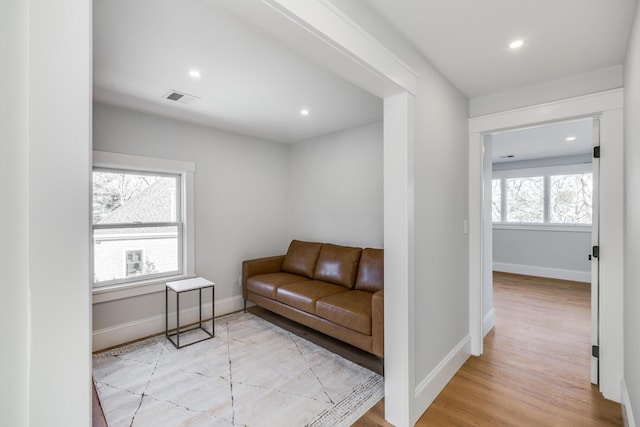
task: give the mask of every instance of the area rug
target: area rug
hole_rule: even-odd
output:
[[[109,427],[186,426],[350,426],[384,396],[383,378],[372,372],[249,313],[238,313],[215,320],[215,338],[177,350],[164,336],[151,338],[144,341],[93,355],[93,375],[99,398]]]

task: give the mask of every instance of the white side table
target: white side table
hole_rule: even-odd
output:
[[[214,299],[214,283],[201,277],[198,277],[176,281],[166,282],[165,293],[165,335],[177,349],[203,341],[214,337],[214,317],[215,312],[214,307],[215,302]],[[199,320],[198,325],[184,330],[180,330],[180,295],[186,292],[195,291],[197,290],[199,294]],[[212,294],[212,315],[211,319],[212,325],[212,329],[210,334],[202,325],[202,289],[211,288]],[[168,297],[169,289],[176,293],[176,332],[170,334],[168,326]],[[192,331],[198,329],[202,329],[208,336],[202,339],[186,344],[180,345],[180,335],[186,332]],[[171,338],[174,336],[176,337],[176,342]]]

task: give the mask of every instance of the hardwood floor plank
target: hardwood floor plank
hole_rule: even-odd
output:
[[[500,273],[494,273],[494,304],[496,312],[496,327],[484,339],[484,355],[468,360],[417,422],[418,426],[622,426],[621,409],[619,404],[603,398],[596,386],[590,385],[590,284],[584,283]],[[358,421],[357,426],[389,425],[384,420],[384,401],[381,401]]]

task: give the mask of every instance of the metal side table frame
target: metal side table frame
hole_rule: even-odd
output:
[[[215,297],[215,283],[200,277],[176,281],[166,282],[165,291],[165,337],[178,349],[206,340],[211,339],[214,337]],[[199,294],[199,305],[198,303],[199,312],[198,325],[187,329],[181,330],[180,325],[180,295],[186,292],[195,291],[197,290]],[[211,333],[203,327],[202,314],[202,289],[211,288],[212,294],[212,318],[211,316],[212,328]],[[169,334],[168,320],[169,315],[168,308],[168,295],[170,289],[176,294],[176,332]],[[209,336],[187,344],[180,345],[180,334],[198,329],[203,331]],[[175,335],[176,341],[172,340]]]

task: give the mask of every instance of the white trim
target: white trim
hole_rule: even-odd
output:
[[[165,324],[165,316],[163,312],[162,314],[98,330],[93,331],[93,351],[97,351],[154,335],[164,332]],[[243,301],[242,296],[235,296],[233,297],[221,300],[215,302],[215,313],[216,317],[228,314],[243,309]],[[181,324],[192,323],[198,321],[198,306],[181,311]],[[211,309],[211,303],[202,304],[203,312],[203,317],[208,317]],[[169,314],[169,325],[175,325],[175,312]]]
[[[483,214],[482,205],[483,201],[482,134],[500,130],[517,128],[581,117],[599,117],[602,149],[600,184],[601,189],[600,206],[600,245],[605,256],[600,259],[600,337],[600,390],[606,398],[616,401],[620,399],[619,380],[622,376],[623,342],[620,332],[623,328],[622,316],[623,300],[622,279],[623,215],[623,184],[622,167],[623,161],[622,144],[623,140],[622,127],[623,89],[607,91],[469,119],[469,220],[470,224],[469,243],[469,281],[470,291],[469,312],[470,332],[473,352],[482,351],[483,303],[483,289],[482,276],[485,268],[493,268],[484,261],[482,251],[483,234],[482,229]]]
[[[471,354],[478,356],[483,353],[483,330],[482,319],[484,310],[483,305],[483,296],[482,292],[485,280],[483,277],[485,260],[484,247],[485,238],[484,221],[485,214],[483,197],[485,168],[483,164],[484,148],[483,136],[479,133],[469,134],[469,239],[469,324],[471,343]],[[488,217],[487,222],[492,218]]]
[[[152,172],[158,172],[178,174],[185,172],[195,172],[196,168],[195,163],[175,160],[125,154],[100,151],[93,151],[93,166],[108,168],[123,169],[134,169]]]
[[[413,70],[375,37],[361,27],[339,8],[326,0],[307,0],[303,2],[296,0],[202,0],[215,8],[222,8],[257,26],[294,49],[302,52],[313,60],[341,77],[353,82],[379,97],[384,98],[404,92],[415,94],[417,86],[417,73]]]
[[[527,231],[541,231],[564,232],[569,232],[592,233],[592,224],[578,224],[574,225],[560,224],[534,224],[512,223],[493,223],[493,229],[516,230]]]
[[[577,163],[572,164],[536,167],[531,167],[515,169],[494,170],[492,173],[493,179],[504,178],[518,178],[542,176],[548,175],[549,176],[566,175],[588,173],[592,172],[593,168],[592,163]]]
[[[385,354],[385,371],[393,373],[385,378],[385,417],[392,424],[400,426],[413,425],[417,419],[411,418],[415,413],[415,321],[414,312],[415,308],[414,293],[415,280],[414,257],[414,178],[413,167],[414,121],[415,101],[413,96],[405,92],[384,99],[384,244],[385,248],[384,271],[384,281],[387,289],[384,306]]]
[[[470,356],[470,338],[468,334],[436,367],[415,389],[415,411],[414,420],[417,420],[428,408],[442,390]]]
[[[95,288],[92,291],[93,296],[92,303],[95,304],[137,296],[160,292],[164,291],[166,282],[169,281],[185,279],[195,277],[194,273],[185,275],[171,276],[124,284],[111,285]]]
[[[92,289],[94,303],[124,298],[156,292],[164,290],[155,285],[173,279],[187,278],[195,276],[195,192],[194,188],[196,164],[192,162],[100,151],[93,151],[93,167],[133,170],[148,172],[176,174],[180,175],[181,214],[183,227],[182,233],[181,264],[180,276],[166,277],[160,282],[156,279],[145,280],[105,286],[99,286]],[[93,243],[91,249],[92,267],[93,265]],[[114,292],[112,296],[103,294]],[[102,295],[96,298],[97,293]],[[132,288],[128,292],[127,288]]]
[[[591,271],[581,271],[529,265],[493,262],[493,271],[533,276],[583,282],[591,282]]]
[[[496,319],[496,315],[495,308],[493,308],[484,316],[483,321],[483,336],[485,336],[495,327]]]
[[[621,383],[621,401],[622,409],[623,423],[624,427],[636,427],[634,418],[633,409],[624,378],[622,378]]]
[[[592,117],[604,111],[619,109],[623,108],[623,88],[606,91],[542,104],[525,107],[508,111],[480,116],[469,119],[469,134],[491,132],[541,124],[572,118],[587,117]]]

